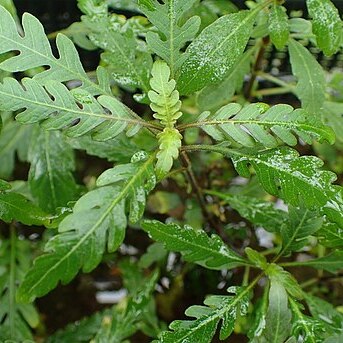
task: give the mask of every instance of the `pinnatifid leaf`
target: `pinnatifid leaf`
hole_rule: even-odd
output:
[[[182,227],[176,224],[166,224],[156,221],[149,221],[145,220],[142,225],[142,228],[149,233],[152,239],[164,243],[166,249],[168,250],[181,252],[181,253],[186,261],[196,263],[206,268],[219,270],[225,268],[234,268],[238,266],[249,264],[249,262],[245,260],[225,245],[219,236],[213,234],[210,238],[203,230],[196,230],[187,225]]]
[[[227,292],[235,294],[231,296],[209,296],[204,302],[206,306],[192,306],[186,310],[185,315],[196,318],[195,320],[179,321],[171,322],[170,327],[174,332],[163,332],[158,342],[163,343],[182,343],[186,342],[211,343],[220,321],[221,323],[219,336],[222,341],[232,334],[237,316],[243,316],[247,313],[249,302],[249,290],[246,288],[230,287]]]
[[[193,39],[198,31],[200,26],[200,18],[196,16],[189,18],[184,24],[180,25],[182,17],[194,4],[197,0],[190,0],[186,1],[182,0],[163,0],[162,3],[156,0],[139,0],[138,2],[140,10],[144,13],[152,24],[158,29],[158,33],[154,32],[148,32],[146,36],[147,43],[151,50],[168,63],[173,77],[185,60],[188,55],[180,51],[185,44]]]
[[[330,56],[335,53],[339,50],[342,43],[343,35],[343,23],[340,17],[339,11],[331,1],[332,0],[306,0],[307,6],[309,13],[313,20],[312,19],[313,32],[316,36],[317,44],[319,48],[323,51],[325,55]]]
[[[153,176],[147,173],[155,158],[150,157],[144,161],[134,159],[133,163],[136,167],[134,171],[126,170],[117,171],[117,175],[106,175],[100,177],[100,185],[107,185],[89,192],[80,198],[75,205],[72,213],[63,220],[59,226],[59,233],[47,242],[45,249],[45,253],[36,259],[33,266],[26,276],[18,291],[18,296],[23,302],[28,302],[47,293],[56,286],[60,280],[63,284],[70,282],[81,268],[85,272],[90,272],[99,264],[105,251],[112,252],[118,248],[124,239],[127,224],[126,211],[126,204],[130,208],[130,219],[138,220],[142,212],[141,203],[145,204],[145,180]]]
[[[301,109],[294,110],[290,105],[276,105],[266,110],[264,104],[251,104],[242,108],[239,104],[231,103],[223,107],[213,114],[207,111],[201,114],[197,122],[194,126],[198,126],[213,138],[218,141],[225,141],[235,145],[250,147],[260,144],[266,147],[276,147],[280,141],[292,146],[297,144],[297,136],[309,144],[315,139],[319,141],[325,140],[332,144],[335,140],[335,136],[333,130],[312,117],[305,111]],[[193,124],[186,124],[178,128],[185,128],[193,126]]]

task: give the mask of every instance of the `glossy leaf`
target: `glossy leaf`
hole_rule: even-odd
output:
[[[228,74],[222,82],[212,85],[206,86],[198,95],[197,99],[199,106],[202,110],[209,110],[216,109],[220,107],[229,103],[236,91],[238,91],[242,88],[245,76],[249,73],[250,69],[250,65],[252,61],[252,56],[256,49],[250,49],[242,55],[242,56],[233,66],[230,70]]]
[[[293,316],[292,323],[293,321],[293,327],[292,332],[295,337],[305,343],[319,343],[323,342],[323,339],[325,334],[325,330],[324,326],[322,322],[310,317],[303,314],[300,307],[298,303],[292,299],[290,299],[290,304]]]
[[[250,36],[257,12],[258,11],[243,11],[223,16],[202,31],[198,37],[192,42],[186,50],[188,56],[180,69],[178,81],[178,89],[181,94],[190,94],[202,89],[205,86],[221,81],[226,77],[230,70],[243,53]]]
[[[164,224],[157,221],[144,221],[142,225],[143,229],[148,232],[152,239],[164,243],[166,249],[168,250],[181,252],[185,261],[196,263],[206,268],[215,269],[234,268],[241,265],[250,264],[226,246],[219,236],[213,234],[210,238],[203,230],[196,230],[187,225],[183,227],[176,224]]]
[[[303,140],[311,144],[313,138],[321,141],[325,140],[333,144],[335,137],[333,131],[316,120],[305,111],[300,109],[294,110],[290,105],[276,105],[265,111],[264,104],[251,104],[242,108],[239,104],[231,103],[223,107],[213,114],[206,112],[202,113],[198,119],[197,125],[217,141],[226,141],[233,144],[248,147],[252,147],[257,144],[261,144],[266,147],[276,147],[279,143],[278,139],[289,145],[293,146],[297,144],[297,136]],[[186,125],[184,127],[189,127],[193,124]]]
[[[40,83],[45,85],[52,80],[60,82],[64,82],[74,80],[78,80],[82,82],[82,87],[86,90],[93,94],[108,94],[107,89],[108,85],[96,84],[91,81],[87,75],[81,63],[76,49],[70,39],[62,34],[57,35],[56,43],[59,54],[59,59],[54,56],[47,37],[41,24],[35,17],[28,13],[24,13],[22,23],[25,35],[23,37],[18,33],[16,24],[10,13],[0,6],[0,20],[2,24],[0,28],[0,37],[1,43],[0,50],[0,54],[19,50],[20,54],[12,55],[4,61],[0,63],[0,69],[12,72],[19,72],[38,67],[47,66],[50,68],[35,75],[34,79]]]
[[[301,101],[303,108],[312,114],[318,114],[319,109],[322,107],[325,100],[325,79],[323,69],[313,56],[305,47],[295,40],[289,40],[289,51],[293,74],[297,77],[298,81],[295,91],[296,94]]]
[[[109,70],[116,82],[125,87],[140,88],[146,93],[149,89],[149,76],[152,65],[152,59],[150,53],[138,48],[138,41],[136,35],[130,27],[123,22],[119,16],[111,13],[108,9],[106,3],[101,3],[97,4],[91,0],[79,2],[79,6],[86,15],[81,17],[82,22],[90,32],[88,36],[93,45],[104,50],[104,52],[101,56],[102,61],[106,64],[106,68]]]
[[[77,192],[76,184],[72,174],[75,168],[74,163],[74,158],[72,149],[65,143],[62,136],[59,132],[43,131],[38,128],[34,132],[31,141],[29,152],[29,159],[31,163],[29,174],[29,184],[32,195],[36,198],[39,205],[43,210],[51,213],[55,212],[56,208],[66,206],[69,201],[73,200]]]
[[[150,107],[155,112],[153,116],[160,121],[164,128],[163,132],[159,133],[157,137],[159,141],[159,150],[157,154],[157,160],[156,169],[158,177],[161,178],[169,172],[173,164],[173,160],[179,156],[179,150],[181,146],[181,142],[182,136],[174,126],[177,120],[182,116],[182,112],[180,112],[181,104],[178,91],[175,88],[176,84],[175,80],[171,79],[171,72],[169,67],[164,61],[155,61],[152,71],[152,76],[150,83],[152,89],[148,94],[151,103]]]
[[[196,0],[190,0],[186,1],[182,0],[164,0],[162,3],[156,0],[139,0],[138,2],[140,10],[144,13],[152,24],[158,29],[158,33],[152,32],[148,32],[146,36],[147,43],[151,50],[168,63],[173,77],[185,60],[188,55],[180,51],[187,42],[192,40],[198,31],[200,26],[200,18],[195,16],[188,19],[184,24],[180,24],[181,19],[185,12],[193,6]]]
[[[36,206],[29,200],[22,195],[9,191],[0,191],[0,219],[5,222],[10,223],[13,221],[17,221],[22,223],[26,225],[44,225],[49,217],[42,210]]]
[[[219,197],[225,201],[228,205],[234,209],[239,212],[242,217],[248,220],[256,226],[261,226],[270,232],[280,232],[281,228],[287,220],[287,213],[281,210],[275,208],[275,204],[271,202],[267,202],[250,196],[238,195],[233,195],[226,193],[212,192],[210,193]]]
[[[288,17],[286,11],[284,7],[274,3],[270,9],[269,18],[269,24],[268,28],[270,37],[272,42],[276,47],[278,49],[282,49],[286,44],[288,40],[289,36],[289,30]]]
[[[339,11],[335,6],[330,0],[306,0],[307,6],[309,13],[313,20],[312,19],[313,32],[316,36],[317,42],[318,47],[323,51],[325,55],[329,56],[335,53],[339,50],[342,43],[343,31],[343,23],[340,17]]]
[[[209,296],[204,302],[206,306],[192,306],[186,310],[185,314],[190,317],[195,317],[195,320],[179,321],[175,321],[170,324],[170,327],[174,332],[163,332],[159,340],[162,343],[183,343],[191,340],[192,341],[200,343],[211,343],[220,321],[220,332],[219,336],[221,340],[225,339],[233,332],[235,321],[238,315],[243,316],[247,313],[249,301],[248,290],[243,288],[233,287],[228,288],[229,293],[235,294],[231,296]]]
[[[291,312],[288,305],[288,296],[284,286],[280,283],[272,279],[269,292],[269,302],[266,317],[265,329],[260,340],[261,342],[276,343],[284,343],[289,336],[291,331]]]
[[[130,221],[138,220],[144,210],[145,198],[145,191],[149,191],[154,184],[154,175],[148,174],[153,162],[152,156],[143,162],[135,157],[131,167],[121,165],[115,172],[111,170],[99,177],[99,185],[111,184],[92,191],[81,197],[74,206],[73,213],[65,218],[59,226],[59,233],[46,244],[44,254],[36,259],[33,266],[26,276],[19,290],[19,298],[23,301],[31,301],[35,298],[44,295],[56,286],[59,281],[65,284],[71,281],[82,267],[83,272],[90,272],[99,264],[105,251],[112,252],[118,248],[124,239],[127,224],[126,211],[126,204],[130,210]]]
[[[80,136],[96,129],[96,137],[100,140],[107,140],[115,137],[129,127],[136,132],[141,125],[145,125],[142,120],[134,118],[133,112],[115,98],[103,95],[96,99],[84,90],[78,89],[71,92],[62,84],[54,81],[48,81],[44,87],[34,79],[24,78],[21,84],[13,78],[5,78],[3,84],[0,83],[0,94],[2,101],[0,105],[0,109],[10,111],[22,111],[15,118],[22,123],[34,123],[43,122],[44,129],[64,129],[67,134],[71,136]]]
[[[246,155],[234,156],[233,161],[236,169],[241,176],[246,177],[250,175],[249,164],[253,167],[261,184],[265,190],[271,194],[279,197],[294,206],[304,206],[311,210],[315,210],[319,209],[328,216],[329,220],[336,223],[343,228],[343,222],[342,211],[343,207],[342,194],[342,188],[331,183],[337,178],[331,172],[320,170],[324,162],[313,156],[304,156],[300,157],[296,151],[289,148],[282,148],[269,150],[248,156]]]
[[[308,237],[313,234],[321,228],[323,220],[316,212],[312,212],[308,210],[303,208],[299,208],[289,207],[289,219],[286,224],[282,227],[281,232],[282,239],[283,243],[282,251],[284,255],[286,255],[293,251],[296,251],[304,247],[308,242]]]

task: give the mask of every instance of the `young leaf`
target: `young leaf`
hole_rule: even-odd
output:
[[[340,48],[342,42],[343,28],[343,24],[338,10],[333,3],[329,0],[306,0],[309,15],[313,18],[312,23],[313,29],[313,33],[316,35],[318,47],[323,51],[325,55],[330,56],[337,52]]]
[[[269,293],[269,303],[267,312],[266,316],[265,329],[262,335],[261,340],[262,342],[275,343],[284,343],[289,336],[291,331],[291,312],[288,306],[288,296],[284,286],[280,283],[272,279],[270,288]]]
[[[296,251],[304,247],[308,242],[308,237],[314,233],[321,228],[323,222],[322,218],[318,216],[317,212],[312,212],[306,209],[302,208],[295,208],[290,205],[289,209],[289,219],[287,223],[281,229],[282,243],[283,241],[282,253],[286,255],[293,251]]]
[[[0,251],[0,301],[1,305],[0,310],[0,335],[1,339],[7,342],[21,342],[33,339],[30,328],[36,328],[39,323],[39,317],[35,307],[31,304],[20,304],[16,302],[15,295],[18,285],[23,280],[23,274],[29,267],[30,249],[28,241],[17,238],[14,230],[12,227],[9,240],[1,238]]]
[[[176,122],[182,115],[180,111],[181,105],[178,92],[175,88],[176,84],[175,80],[170,79],[170,69],[166,63],[162,61],[156,61],[151,72],[152,76],[150,83],[153,90],[149,91],[148,95],[151,102],[150,108],[156,113],[152,116],[160,121],[164,128],[163,132],[159,133],[157,137],[159,140],[159,150],[157,154],[157,160],[156,169],[158,177],[161,178],[169,172],[173,164],[173,160],[177,158],[179,154],[179,149],[181,146],[181,142],[182,136],[174,126]]]
[[[291,39],[288,44],[293,74],[298,78],[298,83],[295,90],[296,94],[301,101],[303,108],[311,114],[318,114],[319,109],[322,107],[325,100],[325,79],[323,69],[313,56],[305,47],[295,40]]]
[[[119,21],[119,16],[109,13],[106,3],[102,3],[98,5],[92,0],[79,2],[79,6],[86,15],[81,17],[83,23],[90,32],[88,36],[93,45],[106,51],[101,55],[101,59],[105,62],[107,68],[111,73],[116,82],[125,87],[136,88],[140,88],[146,93],[149,89],[149,77],[152,64],[152,59],[150,53],[138,50],[138,43],[136,35],[131,28],[127,25],[123,28],[123,23]]]
[[[286,11],[284,7],[274,3],[270,9],[269,18],[269,24],[268,28],[271,41],[277,49],[282,49],[286,44],[288,40],[289,36],[289,30],[288,17]]]
[[[202,31],[198,37],[192,42],[186,50],[187,58],[180,69],[178,81],[178,89],[181,94],[190,94],[202,89],[203,87],[223,80],[236,62],[241,56],[248,42],[258,10],[250,11],[241,11],[237,13],[229,14],[221,17]]]
[[[79,58],[76,48],[69,38],[61,34],[57,36],[56,44],[59,54],[59,58],[55,57],[52,52],[49,41],[44,32],[43,26],[35,17],[27,13],[24,13],[22,22],[24,33],[23,37],[18,33],[16,24],[10,13],[4,7],[0,6],[0,19],[1,23],[0,30],[0,54],[19,50],[20,54],[11,55],[4,61],[0,63],[0,69],[12,72],[19,72],[38,67],[45,66],[50,68],[35,75],[34,79],[40,83],[45,85],[52,80],[60,82],[64,82],[74,80],[78,80],[82,82],[82,88],[93,94],[110,94],[107,89],[108,85],[97,85],[91,81],[84,70]]]
[[[77,191],[75,181],[71,172],[75,169],[74,162],[73,151],[64,141],[62,136],[59,132],[43,131],[37,127],[33,134],[29,151],[29,159],[31,163],[29,174],[29,185],[33,197],[37,199],[39,206],[44,210],[50,213],[55,212],[56,208],[66,206],[69,201],[74,200]]]
[[[13,220],[18,221],[26,225],[44,225],[48,218],[47,214],[43,212],[40,208],[36,207],[35,205],[22,195],[9,191],[0,191],[0,219],[8,223],[12,222]]]
[[[227,291],[235,295],[230,296],[209,296],[204,302],[206,306],[192,306],[186,310],[185,314],[188,316],[197,318],[195,320],[181,321],[175,321],[171,323],[170,327],[174,332],[163,332],[159,340],[162,343],[182,343],[186,342],[211,343],[219,323],[221,320],[220,334],[219,336],[221,340],[226,339],[233,332],[235,321],[238,315],[243,316],[247,313],[249,302],[249,290],[246,288],[230,287]]]
[[[199,107],[203,110],[212,110],[229,103],[236,91],[241,90],[244,81],[244,77],[250,72],[250,65],[252,60],[252,56],[256,49],[252,48],[245,52],[239,60],[233,65],[225,79],[221,82],[217,84],[207,86],[199,93],[197,99]]]
[[[36,259],[33,266],[26,276],[18,292],[18,297],[23,301],[28,302],[47,293],[56,286],[59,281],[65,284],[71,281],[82,267],[83,272],[90,272],[99,264],[105,250],[112,252],[118,248],[124,239],[127,222],[125,209],[127,204],[130,209],[130,219],[138,220],[142,212],[142,206],[145,202],[145,183],[153,186],[154,175],[148,174],[154,161],[154,156],[150,156],[146,161],[134,160],[134,170],[124,170],[111,178],[107,176],[102,177],[101,183],[106,184],[111,183],[111,185],[102,187],[92,191],[80,198],[74,206],[73,213],[65,218],[59,226],[59,233],[46,244],[44,254]],[[150,182],[147,182],[148,177]]]
[[[179,25],[180,20],[187,10],[189,10],[197,0],[190,0],[186,1],[182,0],[164,0],[162,4],[156,0],[139,0],[138,2],[140,10],[144,13],[152,24],[157,28],[159,33],[152,32],[148,32],[146,36],[147,43],[151,50],[167,62],[170,67],[172,78],[183,63],[188,54],[186,54],[181,52],[181,50],[187,42],[192,40],[198,31],[200,26],[200,18],[195,16],[187,20],[183,25]]]
[[[290,298],[289,300],[293,316],[292,321],[293,325],[292,332],[293,334],[298,340],[301,339],[301,342],[308,343],[319,343],[323,342],[324,337],[325,333],[325,328],[322,322],[315,319],[307,316],[303,314],[297,302]]]
[[[332,273],[335,273],[342,270],[343,268],[343,251],[337,250],[323,257],[300,262],[290,262],[295,266],[305,266],[312,267],[318,269],[322,269]]]
[[[145,125],[143,120],[137,119],[127,107],[115,98],[103,95],[96,99],[88,93],[81,89],[77,89],[71,92],[61,83],[53,81],[48,81],[44,87],[34,79],[24,78],[21,84],[13,78],[5,78],[2,84],[0,82],[0,94],[2,101],[0,105],[0,109],[10,111],[22,110],[15,118],[22,123],[32,123],[43,122],[44,129],[64,129],[67,134],[71,136],[80,136],[96,129],[96,138],[100,140],[107,140],[115,137],[130,127],[131,132],[136,132],[143,125]]]
[[[252,147],[257,144],[261,144],[266,147],[275,147],[280,143],[272,134],[285,143],[292,146],[297,144],[296,135],[310,144],[314,138],[320,141],[326,140],[332,144],[335,139],[333,131],[309,115],[306,111],[299,109],[294,110],[290,105],[276,105],[265,111],[262,104],[251,104],[243,108],[239,104],[231,103],[219,109],[216,113],[205,112],[200,115],[197,122],[194,126],[199,126],[201,128],[214,139],[220,141],[226,141],[247,147]],[[179,129],[184,128],[191,127],[193,124],[180,125]]]
[[[261,184],[265,190],[271,194],[279,197],[295,207],[304,206],[310,210],[319,209],[327,215],[329,220],[336,223],[343,228],[343,218],[342,214],[343,206],[342,194],[343,192],[341,187],[331,184],[336,178],[332,172],[324,171],[318,169],[323,166],[323,162],[317,158],[312,156],[306,156],[300,157],[296,150],[285,147],[281,148],[269,150],[255,154],[240,154],[240,156],[232,157],[236,169],[241,176],[246,177],[250,175],[249,164],[253,167]]]
[[[226,246],[219,236],[215,235],[208,237],[206,233],[202,230],[195,230],[189,226],[182,227],[176,224],[163,224],[157,221],[144,221],[142,225],[143,229],[148,232],[151,238],[159,242],[163,242],[167,250],[176,251],[181,252],[186,261],[196,263],[206,268],[219,270],[226,268],[234,268],[238,266],[250,264]]]
[[[229,206],[238,211],[240,215],[248,220],[256,226],[261,226],[270,232],[280,232],[281,227],[283,226],[288,219],[287,213],[281,210],[275,208],[275,204],[271,202],[266,202],[256,198],[250,196],[238,195],[233,195],[226,193],[222,193],[212,191],[208,193],[218,197],[224,200]]]

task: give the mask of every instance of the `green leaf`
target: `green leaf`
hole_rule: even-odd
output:
[[[310,311],[311,315],[316,319],[323,322],[328,325],[335,330],[343,330],[343,314],[337,311],[333,305],[326,301],[310,294],[306,293],[305,295],[305,299]],[[329,328],[326,327],[328,332]]]
[[[343,205],[342,194],[343,192],[341,187],[331,184],[336,178],[332,172],[320,170],[323,164],[321,160],[312,156],[305,156],[299,157],[298,151],[285,147],[249,155],[249,153],[232,156],[235,168],[242,177],[249,177],[250,173],[249,166],[253,167],[261,184],[265,190],[271,194],[279,197],[295,207],[304,206],[311,210],[320,210],[327,215],[329,220],[336,223],[343,228],[343,219],[342,215]]]
[[[316,212],[312,212],[306,209],[302,208],[295,208],[290,205],[289,209],[289,219],[281,229],[282,243],[283,241],[282,254],[287,255],[293,251],[297,251],[305,246],[308,242],[308,237],[313,234],[321,228],[323,220]]]
[[[318,269],[322,269],[332,273],[335,273],[342,270],[343,268],[343,251],[337,250],[323,257],[300,262],[292,262],[292,265],[301,266],[306,266]]]
[[[172,76],[174,76],[187,57],[187,53],[182,53],[181,50],[187,42],[192,40],[195,36],[199,29],[201,18],[194,16],[187,20],[184,24],[180,25],[180,20],[187,10],[189,10],[197,0],[190,0],[186,1],[182,0],[164,0],[162,3],[156,0],[139,0],[138,2],[140,10],[144,13],[152,24],[158,29],[158,33],[152,32],[148,32],[146,36],[147,43],[151,50],[167,62],[170,67]]]
[[[82,16],[82,22],[90,32],[88,36],[93,45],[102,49],[105,51],[101,56],[102,61],[106,64],[106,67],[111,73],[116,82],[125,87],[129,87],[134,89],[141,88],[146,94],[149,89],[149,77],[152,64],[151,54],[138,48],[139,42],[132,28],[128,25],[128,21],[123,21],[122,17],[118,15],[110,13],[105,2],[98,5],[91,0],[87,0],[84,4],[79,6],[86,15]]]
[[[180,69],[178,81],[178,88],[181,94],[190,94],[202,89],[203,87],[223,80],[228,74],[230,70],[242,55],[248,42],[258,10],[252,11],[243,11],[223,16],[203,30],[200,34],[189,46],[186,50],[188,56]]]
[[[203,110],[212,110],[229,103],[236,91],[241,90],[244,80],[245,75],[249,73],[250,69],[250,65],[252,60],[252,56],[256,49],[252,48],[245,52],[239,60],[233,65],[228,74],[222,82],[212,85],[206,86],[198,95],[197,99],[199,107]]]
[[[48,66],[48,69],[35,75],[34,79],[45,86],[51,80],[62,82],[74,80],[78,80],[82,82],[82,88],[93,94],[110,94],[106,87],[101,84],[97,85],[90,80],[82,66],[76,49],[71,40],[62,34],[58,34],[56,42],[59,58],[55,57],[52,52],[49,41],[44,32],[43,26],[35,17],[28,13],[24,13],[22,22],[24,33],[24,37],[18,33],[16,23],[10,14],[4,7],[0,6],[0,20],[2,24],[0,28],[0,54],[19,50],[20,54],[11,55],[4,61],[0,63],[0,69],[12,72],[19,72],[28,70],[37,67]]]
[[[74,200],[77,191],[75,181],[72,174],[75,168],[74,163],[74,158],[72,149],[64,142],[63,137],[59,132],[43,131],[37,127],[33,134],[29,151],[29,159],[31,163],[29,174],[29,185],[33,197],[36,198],[39,205],[42,209],[50,213],[55,212],[56,208],[66,206],[69,201]]]
[[[232,296],[209,296],[204,302],[206,306],[192,306],[186,310],[185,314],[188,316],[197,318],[195,320],[181,321],[175,321],[171,323],[170,327],[174,332],[163,332],[159,340],[162,343],[182,343],[186,342],[209,343],[211,342],[220,321],[221,321],[220,334],[219,336],[221,340],[225,339],[232,333],[237,316],[243,316],[247,313],[249,302],[249,292],[247,288],[230,287],[227,292],[235,294]]]
[[[37,207],[30,201],[21,194],[14,193],[10,191],[6,191],[4,192],[0,192],[0,219],[8,223],[12,222],[13,220],[18,221],[26,225],[44,225],[47,220],[47,214]]]
[[[248,220],[256,226],[261,226],[265,229],[270,232],[280,232],[281,228],[288,219],[287,213],[281,210],[275,208],[275,204],[271,202],[267,202],[260,199],[249,196],[239,195],[232,195],[227,193],[223,193],[211,191],[209,194],[214,195],[222,199],[232,208],[239,212],[242,217]]]
[[[181,252],[186,261],[196,263],[206,268],[213,269],[236,268],[234,267],[250,264],[226,246],[219,236],[213,234],[210,238],[203,230],[196,230],[187,225],[182,227],[176,224],[163,224],[157,221],[146,221],[143,222],[142,227],[151,237],[153,239],[159,242],[163,242],[167,250],[176,251]]]
[[[268,265],[266,257],[255,250],[249,247],[247,247],[246,249],[245,247],[245,252],[249,260],[258,268],[265,270],[267,269]]]
[[[15,158],[17,154],[20,161],[26,161],[29,144],[32,130],[32,126],[24,126],[14,121],[10,120],[4,120],[4,125],[0,135],[0,177],[8,179],[11,175],[13,171],[15,163]]]
[[[92,191],[80,198],[74,206],[73,213],[65,218],[59,226],[59,233],[46,244],[44,254],[36,259],[33,266],[25,278],[18,292],[18,297],[23,301],[28,302],[47,293],[56,286],[59,281],[65,284],[71,281],[81,268],[85,272],[90,272],[100,263],[105,250],[112,252],[118,248],[124,239],[127,223],[125,207],[129,208],[131,221],[138,220],[144,209],[146,191],[150,191],[154,184],[155,176],[150,174],[154,158],[154,154],[147,159],[142,161],[136,155],[133,159],[131,167],[120,165],[115,173],[111,170],[104,173],[99,179],[99,185],[112,184]]]
[[[157,161],[156,170],[159,179],[168,173],[172,167],[174,158],[175,160],[179,155],[179,150],[181,146],[181,142],[182,136],[174,126],[176,122],[182,115],[180,111],[181,105],[178,92],[175,88],[176,84],[175,80],[170,79],[171,73],[170,69],[166,63],[160,60],[155,62],[151,73],[152,77],[150,82],[152,89],[148,94],[151,103],[150,107],[155,112],[153,116],[160,121],[163,126],[165,127],[163,131],[157,135],[159,142],[159,150],[157,154]]]
[[[313,138],[321,141],[326,140],[332,144],[335,139],[334,133],[332,130],[315,119],[302,109],[295,109],[288,105],[276,105],[265,111],[263,103],[251,104],[242,108],[239,104],[231,103],[223,107],[213,114],[209,112],[205,112],[201,114],[195,126],[198,126],[213,138],[218,141],[227,141],[238,146],[252,147],[257,144],[261,144],[266,147],[276,147],[279,143],[278,139],[289,145],[293,146],[297,144],[296,136],[310,144]],[[179,129],[193,126],[193,124],[180,125]]]
[[[342,144],[343,142],[343,119],[342,115],[343,111],[343,103],[336,102],[326,101],[323,106],[322,117],[323,122],[330,126],[334,131],[335,132],[336,140]]]
[[[325,222],[321,229],[317,232],[317,236],[319,237],[321,244],[322,244],[327,247],[332,248],[336,248],[343,247],[343,231],[337,224],[333,223],[329,223]]]
[[[64,129],[67,134],[71,136],[80,136],[96,129],[96,138],[100,140],[105,140],[113,138],[129,128],[135,133],[143,125],[145,125],[143,120],[134,118],[133,112],[115,98],[105,95],[100,96],[96,99],[84,90],[80,89],[76,89],[71,92],[62,84],[54,81],[48,81],[44,87],[34,79],[24,78],[21,84],[13,78],[5,78],[3,84],[0,83],[0,95],[2,100],[0,107],[2,110],[13,111],[22,110],[15,118],[22,123],[32,123],[43,122],[44,129]]]
[[[288,296],[284,286],[280,283],[274,280],[271,280],[271,284],[269,292],[269,303],[267,312],[266,317],[266,326],[261,338],[262,342],[275,343],[284,343],[289,336],[291,331],[291,312],[288,306]]]
[[[0,335],[1,339],[7,342],[11,341],[16,342],[21,342],[33,339],[31,329],[37,327],[39,323],[39,317],[35,307],[31,304],[20,304],[16,302],[15,295],[18,285],[22,280],[24,272],[28,270],[31,254],[29,242],[25,240],[17,238],[13,226],[10,230],[10,238],[7,240],[1,237],[0,252],[0,300],[1,304],[0,311]]]
[[[312,19],[313,33],[316,35],[318,47],[323,51],[325,55],[330,56],[337,52],[340,48],[342,42],[343,28],[343,24],[338,10],[333,3],[329,0],[306,0],[308,10],[309,14]]]
[[[268,28],[271,41],[277,49],[283,49],[286,44],[288,40],[289,36],[289,30],[288,17],[286,11],[284,7],[274,3],[270,9],[269,18],[269,24]]]
[[[289,299],[293,316],[292,322],[293,326],[292,332],[295,337],[302,342],[307,343],[319,343],[323,342],[323,335],[326,331],[322,322],[307,316],[302,313],[299,307],[300,306],[297,302],[292,299]]]
[[[322,107],[325,100],[325,84],[326,84],[323,70],[312,54],[302,45],[298,42],[291,39],[289,42],[289,51],[293,74],[298,78],[298,83],[295,90],[296,94],[301,101],[303,108],[311,114],[318,114],[319,109]]]

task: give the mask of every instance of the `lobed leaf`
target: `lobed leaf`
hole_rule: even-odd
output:
[[[192,41],[199,29],[200,25],[200,18],[196,16],[189,18],[185,23],[181,24],[180,23],[182,17],[194,4],[197,0],[190,0],[186,1],[182,0],[164,0],[162,3],[156,0],[139,0],[138,2],[139,8],[147,17],[152,24],[158,29],[158,33],[152,32],[148,32],[146,36],[146,40],[151,50],[168,63],[170,67],[172,76],[174,76],[187,57],[187,53],[180,52],[188,41]]]
[[[343,32],[343,23],[340,17],[339,11],[335,6],[330,0],[306,0],[306,2],[310,17],[312,17],[313,32],[316,36],[317,42],[318,47],[323,51],[325,55],[330,56],[337,52],[340,48],[342,42]]]
[[[33,266],[26,276],[18,291],[18,296],[21,301],[28,302],[47,293],[56,286],[59,281],[65,284],[71,281],[82,267],[83,272],[90,272],[100,263],[105,250],[112,252],[118,248],[124,239],[127,224],[126,211],[126,204],[130,210],[130,220],[138,220],[142,213],[145,202],[145,182],[150,178],[149,184],[152,188],[154,176],[149,173],[155,156],[142,161],[136,156],[132,162],[133,166],[126,166],[126,170],[116,170],[117,174],[109,176],[108,173],[100,177],[100,185],[111,184],[92,191],[81,197],[74,206],[73,213],[66,217],[59,226],[59,233],[46,243],[44,254],[36,259]]]
[[[279,197],[295,207],[304,206],[311,210],[319,210],[326,214],[329,220],[336,223],[343,228],[343,211],[342,188],[331,184],[336,178],[334,174],[330,172],[320,170],[323,164],[321,160],[312,156],[306,156],[300,157],[296,151],[286,147],[269,150],[255,154],[242,154],[233,156],[234,165],[239,174],[244,177],[250,176],[249,164],[253,167],[261,184],[265,190],[271,194]]]
[[[196,230],[189,226],[182,227],[176,224],[163,224],[157,221],[149,221],[145,220],[142,225],[142,228],[149,233],[152,239],[164,243],[166,249],[168,250],[181,252],[186,261],[196,263],[206,268],[219,270],[226,268],[233,268],[244,265],[249,264],[249,262],[245,260],[226,246],[219,236],[215,235],[208,237],[206,233],[202,230]]]
[[[170,327],[174,332],[163,332],[159,340],[162,343],[182,343],[190,341],[201,343],[211,343],[219,323],[221,320],[220,332],[219,336],[221,340],[225,339],[232,333],[237,316],[243,316],[247,313],[249,302],[249,292],[247,288],[230,287],[227,291],[235,295],[230,296],[209,296],[204,302],[206,306],[192,306],[186,310],[185,314],[188,316],[197,318],[195,320],[181,321],[175,321],[170,324]]]
[[[250,11],[241,11],[237,13],[229,14],[221,17],[203,30],[200,34],[188,47],[186,51],[188,57],[179,70],[178,89],[182,95],[190,94],[202,89],[205,86],[222,81],[227,75],[232,67],[236,63],[243,53],[249,39],[258,10]]]
[[[74,137],[80,136],[92,131],[96,131],[95,139],[104,140],[114,138],[128,128],[133,134],[143,125],[145,125],[143,120],[134,118],[133,112],[115,98],[105,95],[100,96],[96,99],[87,92],[81,89],[77,89],[71,92],[61,83],[49,80],[44,87],[34,79],[24,78],[21,84],[13,78],[5,78],[2,84],[0,82],[0,94],[1,98],[0,109],[8,111],[21,111],[15,118],[22,123],[35,123],[42,122],[43,128],[51,130],[64,129],[67,134]]]
[[[301,109],[294,110],[290,105],[276,105],[265,111],[265,104],[251,104],[242,108],[239,104],[231,103],[223,107],[213,114],[207,111],[201,114],[196,124],[186,124],[179,127],[181,129],[193,126],[198,126],[213,138],[218,141],[228,141],[229,143],[247,147],[252,147],[257,144],[261,144],[266,147],[275,147],[279,144],[278,139],[287,144],[292,146],[297,144],[296,136],[310,144],[313,138],[321,141],[325,140],[332,144],[335,139],[332,129],[324,125],[312,117],[305,111]]]
[[[292,69],[293,73],[298,79],[298,83],[295,90],[296,94],[301,101],[303,108],[312,114],[318,114],[319,109],[322,107],[325,100],[325,91],[326,93],[325,84],[325,79],[323,69],[313,56],[305,47],[295,40],[291,39],[288,44]]]

